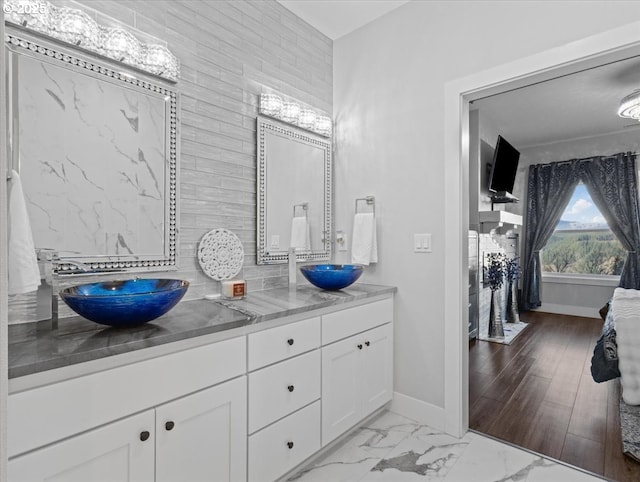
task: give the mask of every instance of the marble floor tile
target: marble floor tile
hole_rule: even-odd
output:
[[[358,447],[348,443],[344,443],[339,445],[333,450],[297,474],[287,480],[289,481],[304,482],[340,482],[357,481],[363,477],[379,462],[380,458],[372,455],[363,450]]]
[[[551,460],[472,432],[459,439],[391,412],[386,411],[379,417],[363,426],[319,459],[288,480],[299,482],[402,481],[479,482],[595,482],[601,479]]]
[[[370,473],[361,479],[367,481],[390,480],[408,480],[443,480],[470,443],[470,439],[465,437],[458,439],[434,430],[425,426],[421,426],[415,431],[402,441],[371,469]]]

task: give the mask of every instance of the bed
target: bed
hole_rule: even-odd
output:
[[[620,377],[622,395],[620,402],[620,413],[621,433],[624,453],[640,462],[640,348],[640,291],[620,288],[617,287],[611,300],[601,313],[605,315],[602,333],[596,344],[591,362],[591,371],[593,379],[599,383]]]

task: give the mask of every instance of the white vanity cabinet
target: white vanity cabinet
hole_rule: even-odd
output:
[[[8,481],[46,481],[83,482],[103,480],[108,481],[125,481],[174,482],[178,480],[202,480],[231,481],[244,480],[246,475],[245,464],[245,420],[246,378],[241,377],[127,418],[106,425],[10,460],[8,466]]]
[[[393,305],[391,299],[380,301],[330,314],[323,317],[323,342],[327,342],[322,349],[322,442],[323,446],[329,443],[392,399],[393,385]]]
[[[315,317],[248,335],[248,352],[250,372],[248,376],[249,396],[248,481],[253,482],[262,481],[266,482],[273,481],[295,467],[320,449],[320,402],[321,390],[320,317]]]
[[[37,481],[80,482],[109,481],[169,482],[202,480],[244,482],[270,482],[281,478],[391,400],[393,364],[393,296],[387,296],[316,309],[303,319],[302,313],[251,326],[228,339],[197,346],[108,369],[12,392],[8,399],[8,482]]]
[[[9,481],[159,481],[194,480],[236,481],[246,479],[246,341],[244,336],[228,340],[16,393],[9,396],[9,418],[8,431],[10,459],[8,465]]]
[[[84,482],[95,480],[124,481],[154,481],[154,443],[151,435],[154,424],[154,410],[148,410],[140,414],[120,420],[33,452],[8,460],[8,481],[15,482],[29,481]]]
[[[232,482],[246,479],[246,377],[241,377],[158,407],[155,411],[155,421],[156,465],[155,482],[196,481],[227,481]]]

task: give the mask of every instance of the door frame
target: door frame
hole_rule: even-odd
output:
[[[640,54],[640,22],[634,22],[621,27],[590,36],[583,39],[446,83],[444,101],[445,165],[444,182],[448,189],[444,206],[445,228],[445,262],[444,285],[445,289],[444,312],[445,335],[444,370],[444,396],[445,432],[460,438],[468,430],[469,411],[468,329],[465,308],[468,304],[468,246],[469,204],[469,103],[474,100],[556,77],[573,73]]]

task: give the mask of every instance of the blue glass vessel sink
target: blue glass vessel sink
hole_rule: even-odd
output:
[[[316,265],[308,265],[300,267],[300,270],[307,280],[317,287],[326,290],[339,290],[348,286],[355,282],[361,275],[364,269],[362,265],[318,264]]]
[[[183,280],[169,279],[131,279],[93,283],[70,287],[60,291],[60,296],[69,307],[78,314],[94,322],[115,327],[127,327],[140,325],[152,320],[166,313],[180,301],[189,287],[189,283]]]

